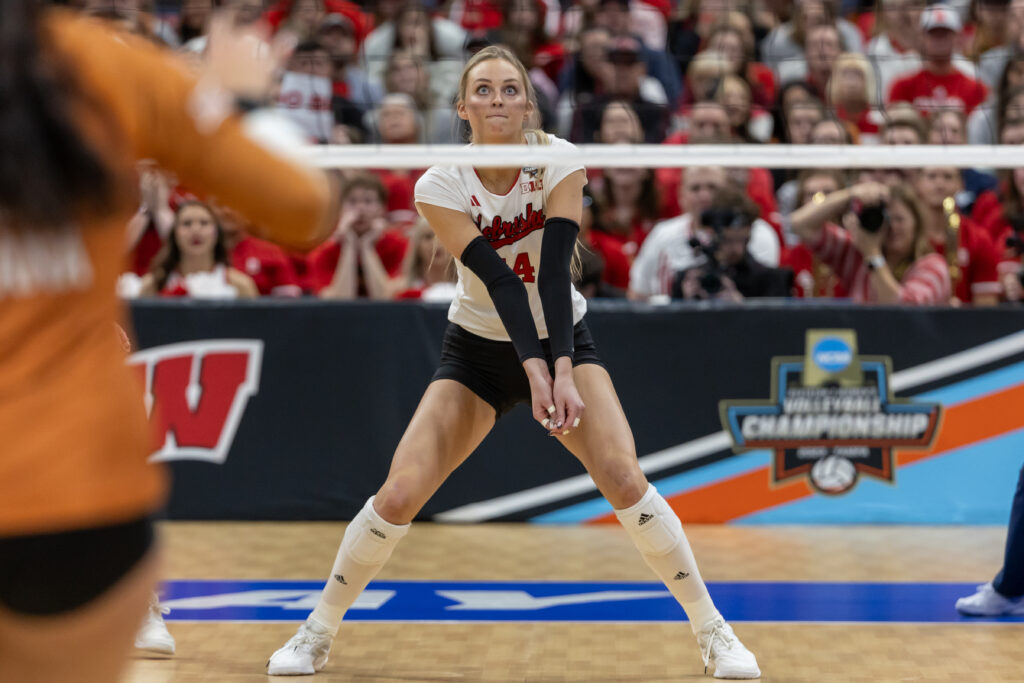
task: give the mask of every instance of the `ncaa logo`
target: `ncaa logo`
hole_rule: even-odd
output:
[[[198,460],[221,465],[226,459],[249,398],[258,392],[264,344],[261,340],[204,340],[153,347],[132,354],[127,363],[142,375],[145,388],[144,400],[151,426],[162,445],[151,457],[150,461]]]
[[[826,373],[837,373],[847,368],[853,362],[853,353],[851,347],[842,339],[835,337],[827,337],[819,341],[814,347],[812,353],[813,362]]]

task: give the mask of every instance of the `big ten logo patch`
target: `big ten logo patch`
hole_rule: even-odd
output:
[[[938,433],[942,407],[936,403],[893,398],[890,386],[891,361],[889,357],[858,355],[856,333],[852,330],[807,330],[804,356],[772,358],[772,388],[769,400],[721,400],[720,414],[724,429],[730,434],[736,452],[765,448],[774,451],[772,473],[774,483],[805,475],[820,493],[839,494],[853,489],[860,473],[892,483],[895,469],[894,448],[928,449]]]
[[[521,183],[521,190],[523,193],[527,193],[539,191],[543,191],[543,179],[537,179],[535,180],[531,180]]]
[[[257,340],[205,340],[154,347],[133,354],[127,362],[140,374],[145,386],[145,403],[151,426],[161,446],[151,457],[152,462],[190,459],[222,464],[226,459],[249,398],[258,392],[264,342]]]

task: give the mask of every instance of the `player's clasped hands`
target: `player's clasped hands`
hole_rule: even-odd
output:
[[[571,361],[567,358],[559,358],[556,364],[564,363],[567,369],[561,372],[557,371],[553,381],[545,361],[537,358],[525,360],[524,365],[530,384],[533,417],[546,429],[551,436],[569,435],[580,425],[585,406],[579,394],[572,376]]]

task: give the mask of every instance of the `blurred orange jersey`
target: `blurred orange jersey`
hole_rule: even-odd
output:
[[[142,389],[125,364],[125,357],[111,326],[123,316],[115,293],[115,283],[124,261],[125,224],[136,206],[132,163],[145,157],[176,173],[187,185],[203,189],[244,214],[264,231],[261,236],[292,248],[310,248],[325,236],[329,192],[326,177],[275,156],[246,136],[241,119],[232,114],[205,121],[199,114],[203,91],[176,58],[134,37],[113,33],[101,24],[53,9],[43,25],[49,35],[42,41],[71,73],[77,89],[90,104],[76,104],[73,115],[83,134],[104,157],[118,179],[118,198],[108,215],[53,230],[16,230],[0,223],[0,535],[36,533],[112,523],[143,515],[159,506],[166,490],[165,471],[146,462],[153,445],[143,406]]]

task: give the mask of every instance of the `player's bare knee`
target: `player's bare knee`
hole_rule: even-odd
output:
[[[616,459],[601,466],[598,476],[601,480],[599,485],[603,494],[615,508],[623,508],[632,506],[642,498],[648,487],[648,482],[636,462],[635,458],[628,459]]]
[[[384,520],[392,524],[400,525],[410,523],[422,506],[423,497],[415,483],[406,477],[393,477],[388,480],[375,497],[374,508],[377,514]]]

